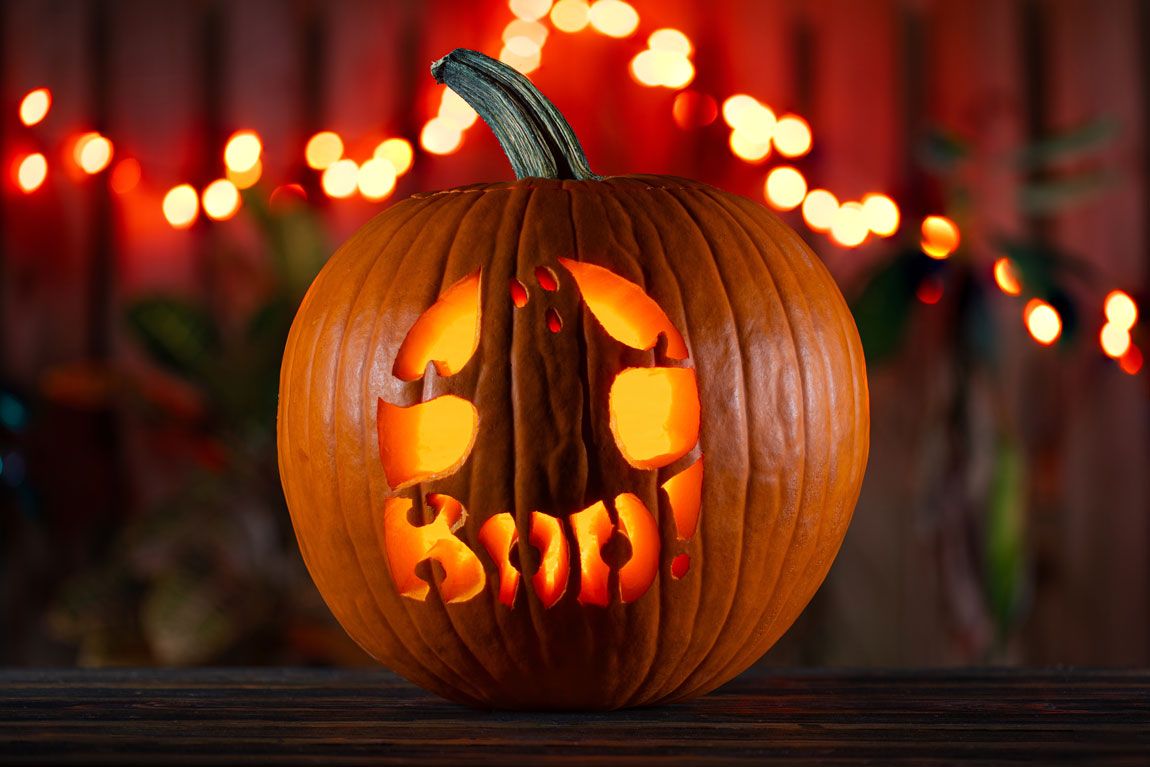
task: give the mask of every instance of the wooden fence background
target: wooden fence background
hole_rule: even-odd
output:
[[[232,129],[254,127],[265,140],[265,179],[303,179],[302,144],[317,128],[337,129],[361,159],[383,135],[416,136],[438,102],[426,65],[455,46],[495,51],[509,12],[499,0],[7,0],[0,7],[0,92],[3,164],[26,146],[44,146],[54,169],[42,193],[24,198],[5,176],[0,217],[0,379],[33,388],[54,365],[130,357],[117,315],[124,298],[158,288],[196,293],[206,227],[178,233],[164,224],[159,203],[164,190],[181,181],[204,182],[221,173],[218,151]],[[742,90],[809,118],[817,147],[805,166],[813,181],[848,199],[875,189],[891,193],[909,217],[938,203],[912,152],[930,125],[966,136],[987,156],[1102,116],[1115,120],[1120,131],[1104,149],[1070,165],[1105,168],[1114,181],[1092,200],[1049,219],[1027,218],[1015,203],[1019,171],[989,162],[971,179],[987,230],[1034,231],[1089,260],[1099,275],[1098,291],[1113,285],[1150,300],[1150,129],[1150,3],[1132,0],[632,0],[642,16],[641,33],[663,25],[684,29],[696,43],[697,88],[721,96]],[[1085,340],[1069,353],[1038,348],[1004,307],[1001,333],[1014,352],[1009,363],[1013,401],[1027,413],[1025,439],[1035,458],[1029,518],[1030,615],[1003,658],[1034,663],[1130,664],[1150,662],[1150,373],[1129,377],[1103,361],[1092,336],[1101,322],[1099,294],[1087,293]],[[854,524],[825,589],[770,661],[905,665],[971,662],[971,636],[986,630],[965,604],[952,556],[969,531],[924,504],[915,465],[928,447],[920,424],[930,415],[931,350],[923,348],[872,374],[874,423],[871,466]],[[586,31],[574,36],[553,33],[535,79],[569,115],[599,173],[666,172],[696,177],[760,199],[762,172],[730,157],[721,128],[685,133],[671,123],[669,91],[639,88],[625,73],[642,37],[620,43]],[[45,509],[82,519],[74,535],[99,534],[120,521],[135,496],[131,439],[112,416],[84,416],[83,439],[58,446],[59,485],[47,493]],[[113,198],[93,179],[68,177],[58,156],[70,136],[88,128],[100,130],[143,165],[143,183],[129,198]],[[10,558],[0,569],[9,615],[35,622],[37,600],[51,598],[44,567],[68,568],[70,547],[49,551],[19,546],[20,526],[6,521]],[[460,153],[442,158],[422,154],[396,194],[509,176],[492,138],[476,128]],[[813,241],[848,292],[882,253],[881,244],[845,252],[816,237]],[[56,98],[49,121],[33,132],[19,127],[12,116],[23,92],[47,84]],[[320,202],[335,242],[368,218],[375,207],[361,201]],[[12,641],[3,663],[35,659],[27,644]],[[251,237],[242,220],[215,226],[224,236]]]

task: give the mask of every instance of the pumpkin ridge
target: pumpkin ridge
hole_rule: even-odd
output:
[[[743,470],[745,477],[741,500],[728,503],[731,507],[744,510],[738,517],[739,557],[730,557],[734,567],[733,573],[727,573],[731,582],[718,592],[728,594],[721,621],[712,625],[709,637],[699,640],[700,644],[695,645],[699,623],[697,610],[691,621],[688,648],[697,647],[696,652],[687,652],[683,656],[692,660],[680,662],[670,678],[679,678],[680,682],[670,690],[658,690],[658,699],[668,699],[677,695],[681,689],[703,666],[724,634],[732,612],[737,591],[736,585],[742,575],[747,543],[746,529],[746,512],[752,463],[749,436],[744,442]],[[747,357],[737,315],[730,300],[729,285],[709,236],[692,208],[676,193],[669,193],[668,197],[694,228],[700,242],[705,244],[710,258],[699,261],[710,264],[723,291],[719,291],[723,299],[731,334],[735,338],[742,360]],[[742,389],[743,424],[751,423],[746,403],[749,392],[744,365],[738,365],[739,385]],[[704,535],[708,520],[702,519],[696,536]],[[703,583],[700,592],[713,595],[716,590]],[[683,674],[684,664],[692,665],[691,670]],[[707,570],[703,568],[702,574],[705,581]],[[696,607],[702,607],[701,599]]]
[[[809,422],[810,408],[808,404],[810,377],[806,368],[806,358],[798,349],[798,327],[784,297],[784,290],[777,271],[777,261],[782,261],[782,268],[788,268],[784,249],[772,239],[766,239],[782,258],[769,257],[765,250],[764,238],[753,236],[742,218],[753,221],[764,235],[760,224],[749,216],[736,217],[729,206],[727,195],[699,189],[699,194],[715,202],[729,226],[747,246],[743,257],[757,258],[770,280],[772,305],[779,308],[802,396],[793,400],[803,406],[800,420],[803,460],[800,467],[795,495],[793,521],[786,533],[787,541],[782,550],[783,554],[769,588],[764,592],[770,595],[754,619],[749,613],[736,626],[744,636],[764,635],[787,605],[787,598],[780,596],[779,590],[794,552],[796,532],[802,527],[802,510],[809,506],[804,501],[809,489],[807,447],[812,430]],[[739,643],[735,642],[726,659],[711,657],[716,669],[706,681],[686,680],[691,685],[683,693],[684,697],[691,697],[699,689],[727,674],[739,658]],[[777,614],[764,624],[763,618],[773,606],[777,606]],[[728,618],[723,631],[734,630]],[[801,292],[797,300],[806,301]],[[749,471],[747,484],[754,472]],[[821,524],[821,513],[815,523]],[[749,280],[756,285],[760,281]],[[766,285],[760,285],[765,292]]]
[[[426,249],[419,246],[429,229],[423,224],[405,248],[397,263],[385,258],[384,254],[393,238],[389,238],[382,243],[373,243],[372,264],[365,279],[356,286],[349,313],[354,315],[364,299],[363,294],[376,270],[390,267],[393,274],[402,273],[411,259],[421,256]],[[394,595],[409,630],[401,633],[405,636],[418,637],[425,651],[437,660],[442,670],[448,672],[445,676],[465,680],[469,695],[482,701],[483,697],[478,688],[472,689],[472,679],[451,661],[443,657],[428,639],[422,621],[412,614],[411,607],[401,595]],[[376,312],[367,336],[368,342],[362,350],[365,366],[370,368],[372,360],[385,346],[378,341],[384,312]],[[373,530],[379,523],[378,515],[382,513],[382,504],[376,503],[372,483],[364,483],[364,495]],[[363,445],[375,445],[374,422],[369,416],[359,418],[359,432]],[[375,401],[379,395],[371,391],[372,378],[362,375],[360,389],[364,404]],[[431,219],[440,220],[446,217],[442,206],[429,200],[425,207]],[[393,305],[391,293],[404,287],[392,280],[380,301],[381,306]],[[424,523],[429,522],[425,501],[425,487],[420,483],[416,500],[419,505]],[[368,588],[381,615],[395,616],[395,612],[383,609],[376,591],[369,579]],[[345,333],[340,349],[341,364],[334,380],[342,382],[342,362],[348,358]],[[359,549],[355,547],[357,561],[364,572]],[[386,552],[380,547],[380,557],[386,562]],[[378,534],[371,538],[372,543],[378,545]],[[387,375],[391,375],[391,365],[385,365]],[[346,515],[341,514],[344,524],[348,524]],[[433,582],[432,587],[438,595],[438,587]],[[337,459],[336,474],[341,474]],[[371,471],[377,470],[378,466],[373,464]],[[421,401],[426,394],[425,390],[420,396]]]

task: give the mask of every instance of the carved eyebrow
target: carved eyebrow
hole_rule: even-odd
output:
[[[667,337],[667,357],[679,360],[686,359],[689,355],[685,342],[664,311],[641,287],[603,267],[560,257],[559,262],[571,273],[590,312],[612,338],[634,349],[647,350],[653,348],[661,334]]]

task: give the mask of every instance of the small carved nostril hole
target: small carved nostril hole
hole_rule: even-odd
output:
[[[547,310],[546,315],[546,321],[548,329],[553,333],[558,333],[562,328],[563,323],[561,318],[557,311],[552,307]]]
[[[557,291],[558,287],[558,279],[556,274],[551,268],[544,266],[538,266],[535,271],[536,279],[542,289],[549,292]]]
[[[523,308],[527,303],[529,299],[529,294],[525,285],[518,279],[513,278],[510,282],[510,293],[513,304],[516,308]]]

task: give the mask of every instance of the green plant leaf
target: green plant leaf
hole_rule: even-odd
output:
[[[1016,441],[1002,437],[997,442],[989,499],[987,526],[987,554],[986,558],[988,598],[1000,636],[1006,634],[1016,621],[1025,592],[1025,460],[1022,449]]]
[[[1102,171],[1092,171],[1054,180],[1034,182],[1020,186],[1018,193],[1018,202],[1020,210],[1026,215],[1041,215],[1057,212],[1096,196],[1101,191],[1114,184],[1116,177],[1113,173]]]
[[[1051,165],[1070,160],[1105,146],[1117,134],[1118,122],[1107,118],[1092,121],[1067,131],[1052,135],[1029,144],[1008,156],[1009,161],[1025,169],[1032,169]]]
[[[922,254],[902,253],[881,267],[872,274],[851,306],[868,363],[874,364],[886,359],[898,348],[904,336],[913,305],[918,278],[913,259]]]
[[[201,306],[183,299],[167,296],[143,297],[129,305],[126,314],[128,327],[133,335],[157,363],[190,380],[199,380],[210,361],[220,351],[220,333],[214,318]]]

